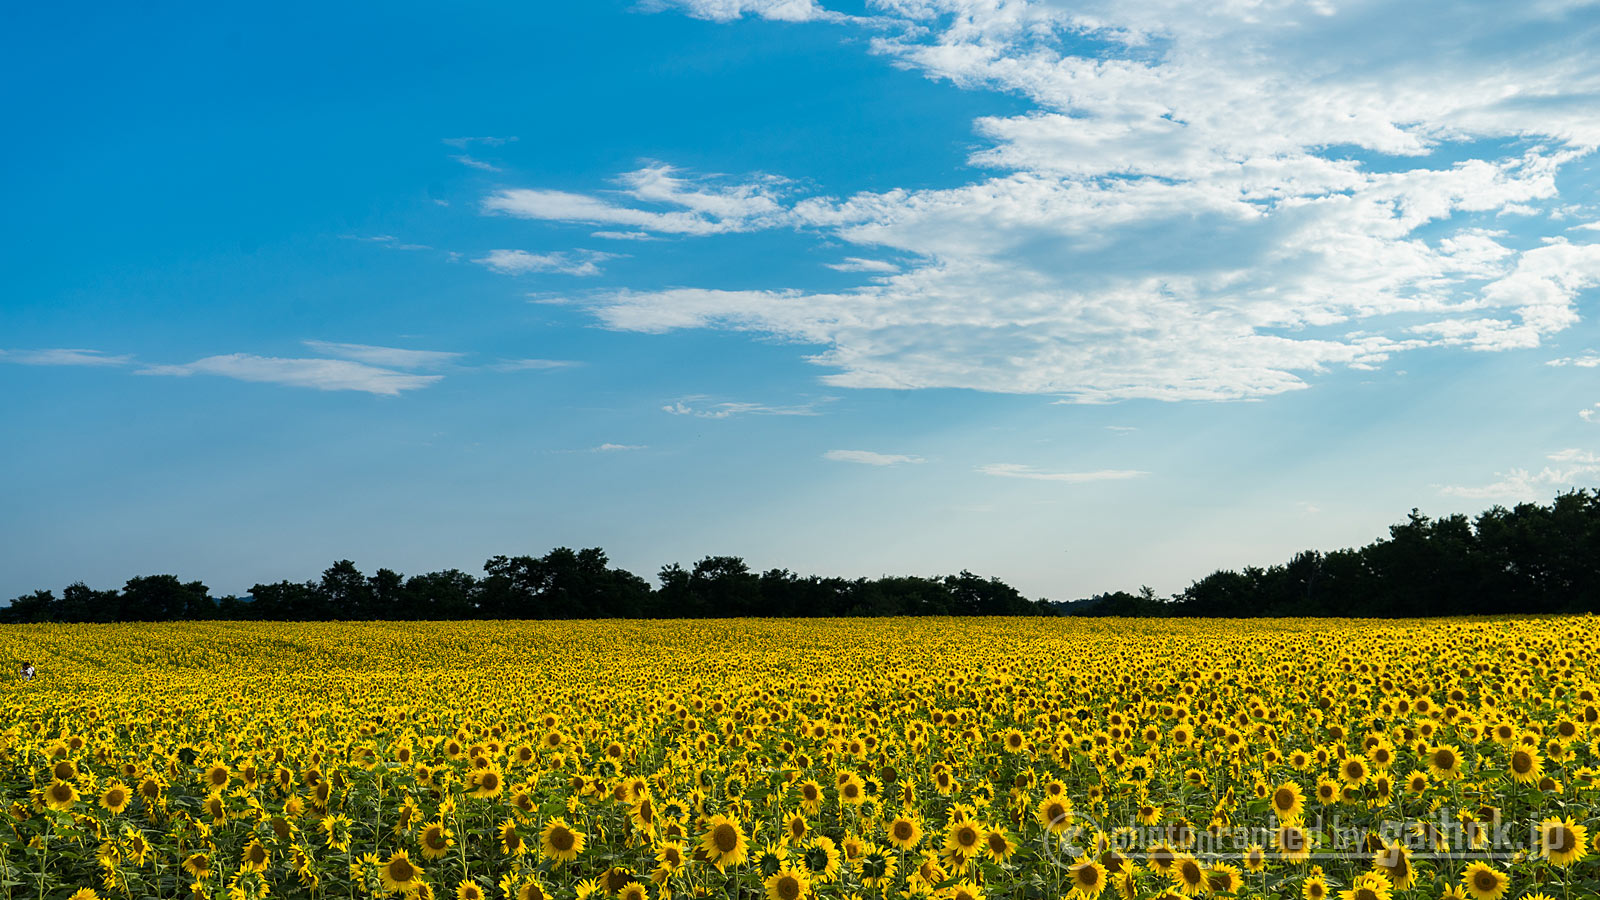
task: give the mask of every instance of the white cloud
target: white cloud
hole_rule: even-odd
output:
[[[633,451],[647,449],[647,445],[633,445],[607,442],[592,448],[592,452],[610,453],[610,452]]]
[[[329,359],[276,358],[237,353],[207,357],[187,364],[149,366],[135,372],[142,375],[190,376],[197,374],[216,375],[244,381],[270,383],[332,391],[349,390],[393,396],[408,390],[421,389],[439,380],[444,376],[407,373],[350,360]]]
[[[1546,366],[1559,367],[1571,366],[1585,368],[1600,367],[1600,356],[1592,350],[1586,350],[1583,355],[1576,357],[1564,357],[1550,360],[1546,362]]]
[[[401,369],[432,368],[452,364],[464,355],[457,352],[415,350],[349,343],[341,343],[318,340],[303,340],[304,345],[321,354],[378,366]]]
[[[1594,221],[1571,226],[1567,230],[1579,230],[1600,231],[1600,221]]]
[[[1583,409],[1579,411],[1579,417],[1585,421],[1590,422],[1595,422],[1600,421],[1600,403],[1598,403],[1592,408]]]
[[[90,349],[54,348],[50,349],[18,350],[0,350],[0,362],[38,366],[119,366],[129,364],[134,357],[127,355],[107,355],[102,351]]]
[[[746,15],[770,20],[794,22],[843,20],[847,17],[825,9],[813,0],[646,0],[640,6],[651,11],[677,6],[693,17],[728,23]]]
[[[496,249],[489,252],[487,256],[472,261],[486,266],[499,273],[517,275],[535,272],[553,272],[577,276],[592,276],[602,273],[598,263],[615,258],[614,254],[585,250],[536,254],[521,250],[509,249]]]
[[[644,231],[612,231],[600,230],[591,233],[591,237],[615,240],[646,241],[660,240],[661,239]]]
[[[899,454],[885,454],[871,451],[859,450],[831,450],[823,453],[823,458],[834,461],[849,462],[877,466],[892,466],[900,464],[911,464],[925,462],[921,457]]]
[[[691,397],[662,406],[662,410],[675,415],[684,415],[710,419],[722,419],[745,415],[808,416],[820,415],[815,403],[789,406],[777,406],[748,402],[722,402],[696,406],[690,404],[705,398]]]
[[[833,371],[825,381],[844,387],[941,387],[1063,395],[1077,402],[1250,398],[1296,390],[1333,368],[1378,368],[1394,354],[1428,346],[1489,351],[1537,347],[1578,320],[1578,298],[1600,284],[1600,245],[1554,241],[1532,248],[1503,229],[1543,227],[1574,209],[1559,180],[1593,159],[1600,135],[1592,98],[1600,94],[1600,7],[1421,0],[1402,9],[1374,3],[1175,4],[1167,0],[1094,0],[1075,4],[947,0],[884,0],[870,33],[872,53],[962,89],[1008,92],[1032,105],[1026,113],[982,117],[974,124],[984,142],[970,160],[991,174],[952,187],[795,198],[800,187],[774,179],[692,179],[661,163],[621,176],[616,198],[543,190],[506,190],[484,200],[484,210],[539,219],[619,226],[656,235],[703,235],[795,227],[862,249],[920,260],[912,268],[839,293],[808,293],[774,283],[755,290],[717,290],[717,285],[597,295],[591,305],[608,327],[647,331],[696,328],[743,330],[818,346],[810,360]],[[685,0],[679,7],[707,19],[821,17],[815,4]]]
[[[672,166],[654,164],[618,176],[622,194],[640,202],[673,208],[666,211],[642,209],[583,194],[549,190],[517,189],[502,190],[483,199],[483,211],[523,218],[602,225],[622,225],[666,234],[703,235],[756,230],[794,221],[791,213],[780,205],[780,190],[787,182],[771,176],[761,176],[752,181],[725,183],[725,179],[688,179]],[[609,237],[619,232],[606,232]]]
[[[1537,472],[1520,468],[1497,474],[1498,481],[1478,486],[1445,486],[1439,489],[1443,494],[1473,499],[1538,502],[1546,500],[1565,490],[1581,487],[1593,487],[1600,482],[1600,454],[1570,447],[1550,454],[1545,458],[1550,462]]]
[[[528,359],[504,360],[490,367],[502,372],[535,371],[574,367],[583,364],[577,361],[533,358]]]
[[[995,463],[977,467],[984,474],[995,476],[1070,483],[1082,483],[1113,480],[1124,480],[1145,476],[1147,472],[1136,470],[1101,470],[1078,472],[1058,472],[1044,471],[1028,465],[1005,463]]]
[[[452,158],[463,165],[483,171],[496,172],[502,172],[503,169],[493,164],[470,156],[465,154],[452,155]]]
[[[842,262],[826,264],[828,268],[843,272],[895,273],[900,271],[900,267],[894,263],[857,257],[846,257]]]
[[[401,242],[396,236],[385,234],[368,236],[350,235],[341,235],[346,239],[377,243],[382,245],[389,249],[409,251],[429,250],[434,249],[429,245]]]

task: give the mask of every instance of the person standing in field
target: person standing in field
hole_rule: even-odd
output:
[[[36,674],[36,670],[31,661],[25,661],[22,666],[20,672],[21,677],[25,680],[32,680]]]

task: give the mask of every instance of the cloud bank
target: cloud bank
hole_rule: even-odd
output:
[[[1028,112],[979,118],[970,182],[936,189],[885,188],[841,198],[806,192],[778,176],[700,177],[660,162],[620,175],[615,188],[586,194],[526,187],[496,191],[481,202],[487,214],[624,229],[616,234],[690,237],[796,228],[857,249],[838,269],[871,274],[858,288],[818,293],[782,284],[728,291],[715,284],[600,293],[587,301],[605,327],[636,331],[708,328],[744,331],[812,345],[828,384],[859,388],[961,388],[1101,402],[1123,399],[1232,400],[1299,390],[1325,371],[1382,367],[1393,355],[1425,347],[1487,352],[1534,348],[1578,321],[1578,297],[1600,285],[1600,241],[1562,219],[1574,214],[1560,178],[1590,164],[1599,141],[1600,5],[1574,2],[1493,2],[1186,4],[1157,0],[1073,4],[974,0],[877,0],[872,21],[851,20],[884,60],[959,89],[1004,92],[1026,100]],[[815,3],[689,0],[671,5],[704,19],[846,20]],[[881,252],[909,261],[904,271],[866,262]]]

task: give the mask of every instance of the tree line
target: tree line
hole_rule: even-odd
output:
[[[1031,600],[999,579],[966,572],[938,577],[888,576],[875,579],[802,576],[783,568],[756,573],[738,556],[708,556],[687,569],[675,563],[658,570],[658,586],[612,564],[602,548],[557,548],[542,556],[496,556],[486,561],[482,577],[455,569],[406,577],[384,567],[367,576],[350,560],[337,561],[314,580],[254,585],[246,596],[213,597],[205,584],[168,575],[132,577],[121,589],[94,590],[81,582],[18,597],[0,610],[0,623],[156,621],[211,619],[294,620],[801,617],[980,615],[1259,617],[1320,616],[1392,617],[1600,611],[1600,491],[1581,489],[1558,495],[1548,506],[1534,503],[1432,519],[1415,509],[1385,537],[1359,548],[1330,552],[1304,551],[1283,564],[1213,572],[1172,597],[1160,598],[1150,589],[1104,593],[1074,601]]]
[[[1508,509],[1499,505],[1472,518],[1458,514],[1433,519],[1413,509],[1404,521],[1389,528],[1388,536],[1359,548],[1331,552],[1303,551],[1283,564],[1213,572],[1172,597],[1160,598],[1147,588],[1135,593],[1116,591],[1077,601],[1050,604],[1058,614],[1101,616],[1309,617],[1332,616],[1407,618],[1452,615],[1600,612],[1600,491],[1580,489],[1560,494],[1550,504],[1524,503]]]
[[[212,597],[205,584],[166,574],[130,578],[122,589],[97,590],[76,582],[59,594],[45,589],[17,598],[0,611],[0,622],[97,622],[220,619],[313,621],[338,620],[644,618],[1048,615],[1047,603],[1028,599],[1006,583],[967,572],[939,577],[886,577],[875,579],[801,576],[782,568],[756,573],[738,556],[708,556],[687,569],[675,563],[660,569],[658,588],[636,574],[612,566],[602,548],[557,548],[542,556],[495,556],[485,563],[483,577],[453,569],[406,577],[384,567],[367,576],[351,560],[338,560],[315,580],[254,585],[246,596]]]

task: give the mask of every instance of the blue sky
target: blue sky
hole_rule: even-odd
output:
[[[195,3],[80,14],[43,5],[13,13],[0,61],[13,137],[0,150],[8,213],[0,220],[0,595],[169,571],[235,593],[260,580],[312,577],[336,557],[404,571],[479,567],[488,555],[598,545],[636,573],[716,553],[817,574],[945,573],[965,567],[1057,600],[1148,584],[1167,594],[1212,570],[1368,542],[1415,505],[1435,515],[1537,499],[1600,480],[1600,161],[1600,7],[1592,3],[1310,3],[1002,3],[961,0],[686,0],[682,2],[228,9]]]

